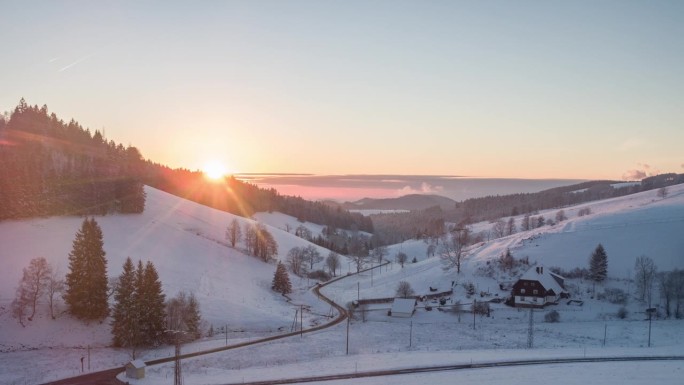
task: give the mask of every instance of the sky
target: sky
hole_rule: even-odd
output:
[[[146,158],[174,167],[200,169],[209,161],[219,162],[230,172],[267,173],[443,175],[514,178],[635,179],[663,172],[684,172],[684,2],[678,1],[264,1],[142,2],[120,1],[0,1],[0,111],[10,111],[23,96],[29,104],[46,105],[65,121],[73,118],[92,130],[102,130],[108,139],[138,147]]]

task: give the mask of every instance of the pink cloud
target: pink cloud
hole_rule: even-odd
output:
[[[637,168],[629,170],[622,175],[623,180],[640,180],[652,176],[657,175],[661,172],[657,169],[653,168],[648,164],[644,163],[637,163]]]
[[[415,189],[407,185],[400,189],[396,191],[396,196],[400,196],[412,194],[435,194],[439,193],[444,190],[442,186],[434,186],[424,181],[419,188]]]

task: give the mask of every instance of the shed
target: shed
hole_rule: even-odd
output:
[[[141,360],[137,359],[129,362],[125,365],[126,377],[136,379],[141,379],[145,377],[145,370],[146,364]]]
[[[414,312],[415,312],[416,300],[415,298],[395,298],[392,304],[391,311],[391,315],[394,317],[402,317],[406,318],[411,317]]]

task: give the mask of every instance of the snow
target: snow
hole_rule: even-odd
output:
[[[652,347],[648,349],[648,327],[641,303],[632,300],[627,306],[630,314],[625,321],[614,317],[619,305],[589,298],[587,282],[567,281],[577,289],[572,293],[585,301],[583,307],[562,303],[535,313],[534,349],[526,349],[528,312],[493,303],[491,317],[426,309],[421,301],[412,319],[387,317],[388,303],[371,307],[364,323],[359,316],[351,324],[348,357],[345,353],[346,324],[296,337],[184,360],[183,369],[186,384],[212,384],[418,366],[517,358],[684,354],[684,323],[679,320],[653,320]],[[227,246],[224,237],[225,228],[236,217],[242,224],[252,221],[186,201],[147,187],[147,208],[144,214],[95,217],[103,230],[110,278],[119,274],[125,257],[152,261],[157,268],[167,297],[184,290],[196,292],[204,318],[216,328],[227,324],[229,332],[183,346],[183,352],[193,352],[268,336],[291,329],[296,308],[305,304],[305,327],[325,322],[332,309],[308,290],[310,282],[293,276],[292,304],[269,289],[275,266],[261,262]],[[418,261],[401,267],[396,263],[345,278],[321,291],[342,305],[358,298],[394,297],[398,281],[408,281],[417,294],[429,294],[431,286],[441,292],[454,288],[447,304],[459,301],[463,304],[509,294],[498,289],[498,278],[479,274],[480,270],[509,247],[516,258],[527,256],[546,267],[587,267],[590,254],[600,241],[609,255],[609,279],[606,285],[630,290],[630,283],[624,280],[636,257],[643,253],[654,259],[661,271],[684,266],[684,236],[684,186],[672,186],[666,199],[657,198],[653,191],[565,208],[568,221],[472,246],[467,252],[460,274],[444,269],[438,257],[426,257],[427,242],[412,240],[388,247],[390,261],[399,250]],[[38,383],[80,374],[80,358],[90,355],[90,372],[124,365],[131,360],[130,350],[108,348],[111,338],[108,322],[85,324],[62,314],[52,321],[43,302],[36,318],[24,329],[11,316],[8,309],[22,270],[33,257],[44,256],[64,273],[73,238],[83,218],[62,217],[0,222],[0,258],[3,262],[0,283],[0,384]],[[586,383],[593,374],[602,383],[642,383],[645,377],[661,383],[676,383],[681,380],[682,362],[639,362],[491,369],[391,377],[393,383],[444,383],[486,381],[492,383],[534,382],[533,373],[542,373],[560,383]],[[310,244],[281,229],[293,217],[260,213],[254,217],[267,224],[279,245],[279,259],[292,247]],[[145,380],[126,380],[136,384],[167,383],[173,376],[173,364],[147,366]],[[138,358],[145,361],[173,355],[173,347],[165,346],[140,352]],[[552,308],[560,313],[560,323],[543,323],[544,313]],[[478,295],[469,298],[462,287],[466,281],[476,285]],[[577,209],[590,206],[592,215],[577,217]],[[374,384],[388,379],[356,379],[357,383]],[[474,231],[486,231],[492,224],[474,224]],[[538,213],[553,218],[557,209]],[[412,339],[408,340],[412,320]]]

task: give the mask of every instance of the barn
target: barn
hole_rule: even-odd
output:
[[[146,364],[141,360],[137,359],[129,362],[125,365],[126,377],[136,379],[141,379],[145,377],[145,370]]]
[[[408,318],[412,316],[415,311],[416,301],[418,301],[414,298],[395,298],[392,304],[391,311],[391,316],[395,317],[399,317]]]
[[[523,275],[513,286],[511,293],[515,307],[524,307],[541,308],[549,304],[557,303],[560,298],[568,298],[569,294],[565,288],[563,277],[550,271],[542,266],[534,266],[526,272]]]

